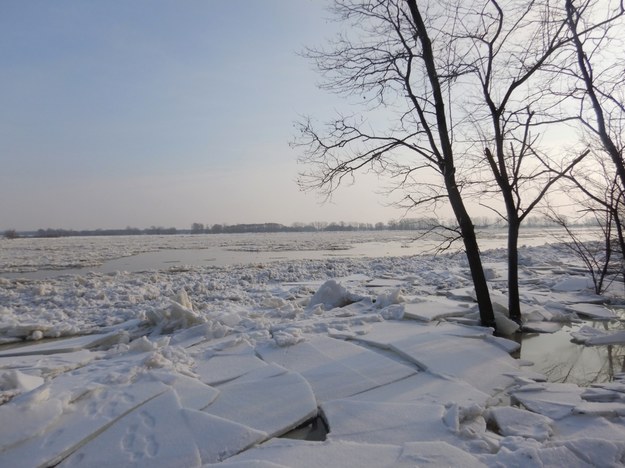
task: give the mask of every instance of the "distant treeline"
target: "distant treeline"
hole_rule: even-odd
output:
[[[169,235],[182,233],[185,231],[180,231],[173,227],[158,227],[152,226],[152,227],[144,229],[129,227],[122,229],[107,229],[85,230],[77,230],[55,229],[50,228],[44,229],[40,229],[33,233],[29,233],[31,237],[51,238],[58,237],[93,236],[111,236],[144,235]]]
[[[453,227],[453,220],[446,221],[433,218],[405,218],[400,220],[392,220],[386,223],[327,222],[295,223],[289,226],[277,223],[235,224],[231,225],[225,224],[206,225],[201,223],[193,223],[190,229],[178,229],[174,227],[153,226],[143,229],[132,227],[120,229],[73,230],[48,228],[30,232],[19,232],[14,229],[4,231],[4,237],[9,239],[23,237],[51,238],[81,236],[117,236],[140,235],[207,234],[256,233],[290,232],[373,231],[391,230],[390,231],[431,229],[440,226]],[[547,218],[537,216],[526,219],[525,227],[556,227],[555,223]],[[477,228],[502,227],[505,223],[485,217],[478,217],[473,219]]]

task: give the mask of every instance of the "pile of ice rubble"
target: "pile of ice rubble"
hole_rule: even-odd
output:
[[[96,275],[35,281],[1,280],[0,330],[5,341],[26,338],[35,341],[0,350],[0,466],[200,466],[218,463],[230,467],[341,466],[385,467],[418,466],[617,466],[625,464],[625,379],[583,388],[570,384],[547,383],[526,364],[509,356],[518,343],[492,335],[491,330],[479,327],[463,259],[418,257],[367,261],[295,262],[244,268],[200,269],[174,275],[163,273]],[[553,329],[557,322],[581,313],[610,318],[611,311],[594,303],[601,299],[588,293],[586,279],[579,275],[553,274],[558,269],[528,269],[522,273],[525,322],[531,329]],[[495,289],[504,267],[495,253],[489,270],[501,328],[513,328],[505,318],[504,295]],[[577,340],[607,340],[584,328]],[[61,339],[36,341],[43,337],[79,335]]]

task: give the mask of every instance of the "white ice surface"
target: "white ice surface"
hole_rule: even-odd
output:
[[[81,466],[152,467],[197,466],[203,463],[213,463],[229,457],[265,438],[266,434],[238,424],[197,411],[189,410],[182,407],[174,391],[169,390],[145,403],[123,418],[118,420],[95,438],[73,453],[59,466],[64,467]]]
[[[591,346],[596,345],[604,345],[625,344],[625,331],[615,331],[607,332],[593,327],[583,326],[578,330],[571,333],[572,338],[577,342]]]
[[[193,357],[196,362],[194,370],[200,377],[203,382],[212,385],[227,382],[256,369],[267,365],[267,363],[258,357],[255,352],[254,347],[246,343],[242,343],[222,350],[195,350],[192,348],[188,351]]]
[[[438,375],[448,376],[466,381],[477,389],[491,395],[508,387],[514,383],[516,375],[533,375],[530,371],[521,371],[508,353],[485,337],[489,333],[479,329],[450,324],[445,324],[438,326],[420,326],[416,324],[393,322],[386,322],[381,324],[368,334],[361,338],[365,342],[391,349],[414,363],[422,369]]]
[[[545,416],[528,411],[512,407],[494,407],[489,410],[488,418],[493,420],[496,425],[500,428],[500,433],[505,436],[520,436],[533,439],[540,441],[544,441],[548,439],[552,433],[553,420]]]
[[[349,466],[360,467],[366,466],[373,467],[394,467],[402,452],[402,447],[398,445],[380,444],[366,444],[343,441],[328,440],[323,442],[314,442],[284,439],[274,439],[266,443],[231,458],[228,463],[237,463],[231,466],[239,467],[238,463],[255,460],[272,462],[282,466],[295,467],[345,467]]]
[[[394,403],[347,400],[335,400],[322,404],[321,408],[331,430],[329,437],[333,440],[345,440],[364,443],[395,443],[399,441],[445,441],[457,444],[460,438],[454,433],[453,428],[445,424],[444,418],[446,411],[445,406],[434,404],[408,403]]]
[[[573,385],[531,383],[542,377],[509,356],[519,344],[492,336],[492,330],[450,322],[476,323],[477,316],[468,268],[462,256],[425,256],[372,259],[328,259],[212,268],[179,268],[177,272],[93,274],[36,280],[0,280],[0,340],[19,338],[73,337],[46,342],[28,341],[0,352],[0,466],[158,466],[198,466],[225,460],[224,466],[250,467],[311,466],[563,466],[620,466],[625,464],[625,385],[618,381],[583,389]],[[546,246],[523,250],[522,291],[524,320],[547,332],[583,310],[606,319],[605,307],[585,304],[607,300],[593,294],[578,272],[564,277],[572,260],[556,247]],[[325,442],[301,441],[275,438],[318,414],[318,404],[331,427]],[[505,313],[505,255],[500,250],[485,254],[498,311]],[[595,333],[589,340],[615,338]],[[509,407],[508,392],[519,407]],[[115,252],[135,249],[121,246]]]
[[[522,386],[512,393],[514,400],[520,403],[529,410],[553,419],[560,419],[573,413],[575,407],[583,402],[581,395],[582,391],[577,385],[571,384],[542,383]]]
[[[589,317],[595,319],[616,319],[617,317],[616,313],[612,310],[604,306],[599,304],[580,303],[578,304],[572,304],[567,306],[567,309],[580,315]]]
[[[317,400],[321,402],[333,399],[341,398],[363,392],[379,386],[400,380],[415,374],[416,369],[386,357],[375,352],[348,342],[322,336],[316,336],[307,341],[285,348],[278,347],[270,344],[256,348],[259,354],[266,362],[273,362],[299,373],[311,384]]]
[[[110,347],[111,345],[124,342],[128,342],[128,338],[126,334],[118,332],[114,332],[106,334],[99,334],[52,340],[44,343],[35,344],[28,346],[18,347],[0,351],[0,358],[7,357],[34,355],[44,355],[62,353],[66,353],[88,349],[93,349],[102,346]]]
[[[407,318],[411,318],[419,320],[428,321],[437,320],[449,317],[462,316],[474,310],[476,306],[470,306],[465,302],[454,301],[443,297],[432,297],[434,298],[404,304],[404,313]]]
[[[243,378],[218,386],[220,392],[218,397],[202,411],[240,423],[266,433],[271,437],[285,433],[311,418],[317,414],[317,403],[309,383],[299,373],[291,372],[274,365],[275,372],[271,375],[267,374],[268,368],[262,368],[258,371],[253,371],[247,374]]]

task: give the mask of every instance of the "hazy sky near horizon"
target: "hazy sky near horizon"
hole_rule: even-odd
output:
[[[83,229],[153,225],[189,227],[192,222],[214,223],[341,221],[383,222],[400,217],[403,212],[387,207],[388,198],[375,192],[375,178],[338,191],[332,203],[322,204],[320,195],[301,192],[296,183],[298,150],[288,147],[296,133],[292,123],[303,115],[325,116],[346,104],[340,98],[317,89],[320,78],[309,61],[297,54],[306,46],[323,45],[336,28],[322,0],[132,0],[83,1],[79,0],[4,0],[0,5],[0,229],[24,230],[51,227]]]

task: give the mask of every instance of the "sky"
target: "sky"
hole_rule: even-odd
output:
[[[405,213],[392,207],[375,177],[361,177],[356,185],[339,189],[329,203],[318,193],[302,192],[296,184],[298,173],[306,168],[296,163],[301,151],[288,146],[295,136],[294,122],[306,115],[324,117],[347,105],[341,98],[318,89],[320,78],[310,62],[299,54],[306,46],[322,46],[338,27],[330,18],[325,0],[118,0],[96,1],[72,0],[2,0],[0,8],[0,229],[29,230],[43,228],[85,229],[162,226],[189,227],[194,224],[334,221],[383,222],[399,218]]]

